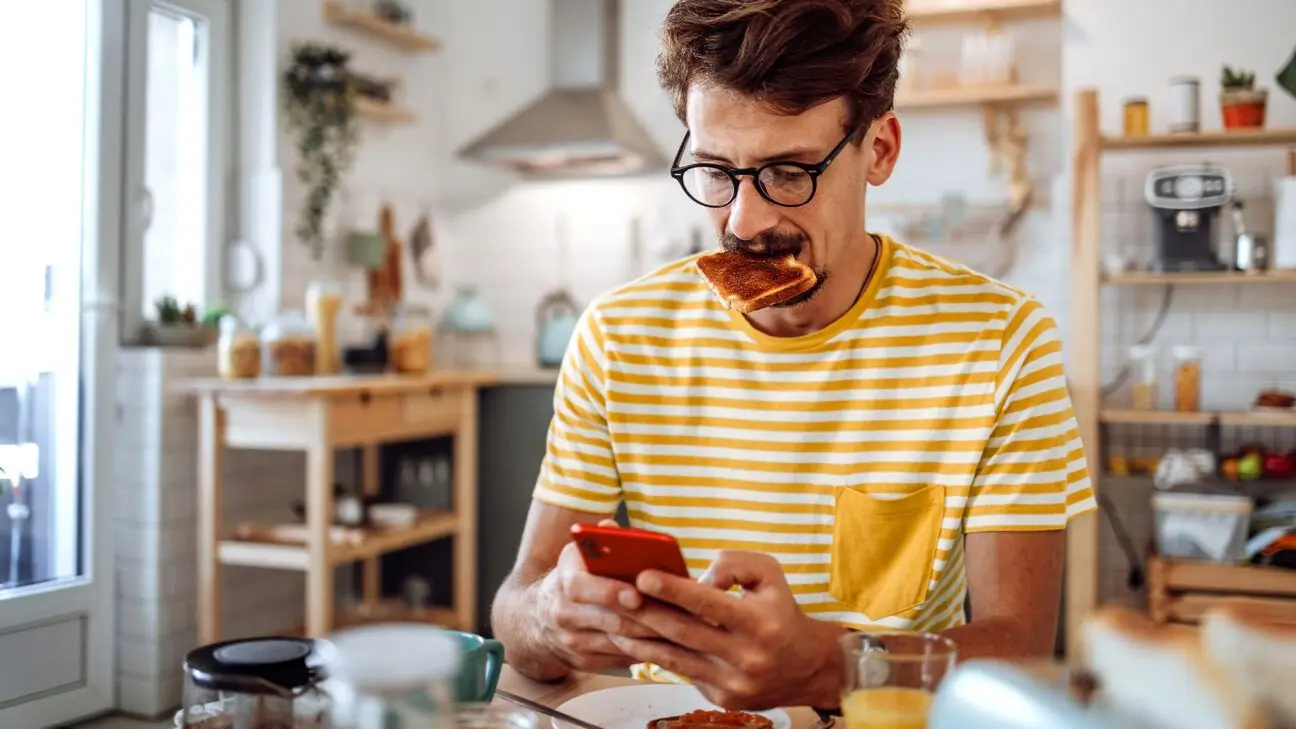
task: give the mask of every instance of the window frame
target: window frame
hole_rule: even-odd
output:
[[[121,344],[140,344],[146,321],[144,294],[145,270],[148,264],[145,255],[145,235],[149,202],[146,184],[148,31],[149,13],[156,7],[203,18],[208,24],[209,89],[207,246],[203,253],[203,289],[201,298],[194,302],[201,310],[210,304],[228,304],[224,268],[225,252],[229,241],[236,117],[234,111],[233,0],[126,0],[125,79],[126,92],[122,194],[122,223],[121,294],[119,304],[119,328]]]

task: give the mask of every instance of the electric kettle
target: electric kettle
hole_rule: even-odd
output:
[[[555,368],[561,366],[566,350],[577,325],[581,310],[569,292],[564,289],[559,289],[548,294],[542,298],[537,308],[537,358],[540,368]]]

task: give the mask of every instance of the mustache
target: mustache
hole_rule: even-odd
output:
[[[808,241],[807,237],[798,233],[785,233],[777,231],[764,231],[752,239],[744,240],[727,231],[720,238],[720,247],[727,251],[734,251],[771,258],[798,254]]]

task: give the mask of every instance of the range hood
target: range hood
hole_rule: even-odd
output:
[[[551,88],[541,97],[458,151],[463,158],[533,177],[560,177],[626,175],[667,168],[668,162],[618,91],[619,17],[617,0],[551,0]]]

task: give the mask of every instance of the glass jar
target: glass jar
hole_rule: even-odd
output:
[[[1174,409],[1181,412],[1196,412],[1200,410],[1201,385],[1202,374],[1201,367],[1201,352],[1196,346],[1179,346],[1174,348]]]
[[[234,315],[225,315],[219,322],[220,332],[218,346],[218,368],[220,377],[228,379],[251,379],[259,376],[261,363],[261,343],[256,330],[246,326]]]
[[[443,630],[434,626],[414,623],[388,623],[351,628],[334,633],[331,640],[337,651],[336,677],[337,686],[333,709],[333,725],[339,729],[383,729],[394,725],[407,729],[452,729],[456,724],[455,683],[462,659],[459,644]]]
[[[337,334],[339,313],[342,307],[343,293],[340,283],[329,280],[315,280],[308,286],[306,298],[306,308],[307,320],[313,329],[316,344],[315,355],[316,374],[333,375],[341,372],[340,347]]]
[[[322,686],[333,661],[333,648],[328,642],[306,638],[266,637],[228,641],[198,648],[187,654],[183,666],[185,677],[182,708],[176,713],[175,724],[181,729],[331,729],[332,701]]]
[[[431,313],[424,307],[404,307],[398,315],[389,340],[392,367],[396,372],[404,374],[426,374],[432,367],[432,341],[433,323]]]
[[[1125,100],[1123,108],[1123,131],[1125,136],[1146,136],[1149,132],[1149,110],[1147,98],[1141,97],[1134,97]]]
[[[1130,348],[1130,357],[1134,380],[1132,388],[1131,401],[1132,408],[1140,410],[1153,410],[1157,408],[1158,400],[1156,362],[1154,349],[1149,345],[1136,345]]]
[[[316,369],[316,344],[314,332],[300,312],[290,311],[282,314],[274,321],[263,329],[261,334],[262,352],[262,373],[269,376],[313,376]]]

